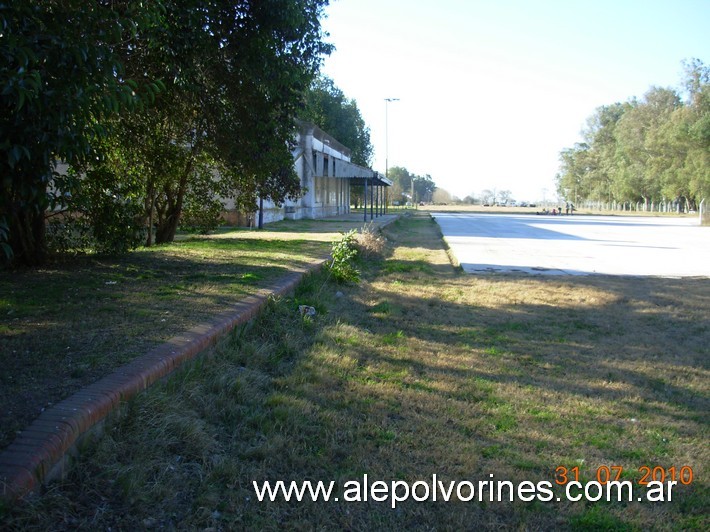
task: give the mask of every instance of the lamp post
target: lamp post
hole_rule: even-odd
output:
[[[386,106],[386,168],[385,177],[388,178],[388,105],[390,102],[399,101],[399,98],[385,98]]]

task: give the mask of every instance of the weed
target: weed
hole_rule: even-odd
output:
[[[579,514],[572,517],[570,523],[573,528],[581,530],[613,530],[618,531],[633,530],[634,528],[618,518],[602,505],[596,505],[585,509]]]
[[[350,282],[355,283],[359,282],[360,278],[360,271],[354,267],[354,261],[358,254],[358,249],[356,246],[356,231],[352,230],[343,234],[341,238],[332,244],[331,253],[332,259],[328,263],[328,268],[335,281],[339,283],[346,283]]]
[[[372,307],[368,309],[368,312],[375,314],[389,314],[391,311],[391,304],[387,301],[383,301],[378,303]]]
[[[405,337],[404,332],[400,330],[395,332],[386,334],[382,336],[382,340],[381,340],[384,345],[395,345],[400,343]]]

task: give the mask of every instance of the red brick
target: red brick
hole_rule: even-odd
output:
[[[70,434],[74,434],[80,432],[80,423],[77,419],[71,418],[58,412],[46,411],[30,425],[30,429],[37,429],[55,433],[64,432]]]
[[[23,432],[13,441],[11,445],[17,444],[20,445],[31,445],[38,446],[46,443],[56,448],[67,449],[69,446],[67,437],[60,434],[40,431],[27,430]]]
[[[38,479],[27,469],[21,466],[14,465],[6,466],[0,465],[0,495],[3,499],[10,500],[15,500],[19,499],[37,487],[38,483]]]

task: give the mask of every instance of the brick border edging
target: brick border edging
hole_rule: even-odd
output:
[[[290,293],[307,273],[315,270],[329,259],[324,259],[309,264],[276,281],[273,285],[235,303],[229,311],[219,314],[211,320],[201,323],[178,335],[125,365],[46,410],[14,439],[11,444],[0,453],[0,499],[15,501],[29,494],[48,481],[64,474],[66,454],[70,454],[82,436],[102,423],[111,412],[158,380],[170,374],[185,362],[195,357],[237,326],[253,319],[272,296],[280,296]]]
[[[104,422],[105,418],[127,401],[161,378],[166,377],[185,362],[194,358],[231,330],[255,317],[270,297],[284,295],[293,291],[305,275],[317,269],[328,261],[330,257],[308,263],[305,267],[293,271],[266,288],[233,304],[233,308],[172,338],[92,384],[84,387],[74,394],[46,410],[6,448],[0,452],[0,500],[15,501],[29,494],[47,482],[64,474],[66,458],[76,447],[81,437]],[[399,214],[388,220],[382,220],[377,227],[382,228],[398,219]]]

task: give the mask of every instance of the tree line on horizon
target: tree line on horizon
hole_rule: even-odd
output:
[[[430,174],[418,175],[410,172],[405,167],[397,166],[388,169],[388,178],[392,181],[392,185],[389,189],[389,201],[404,204],[407,202],[432,202],[434,193],[438,189]]]
[[[302,194],[291,156],[297,118],[313,122],[353,150],[353,161],[368,166],[373,155],[368,130],[353,99],[349,101],[330,79],[320,76],[321,61],[334,47],[325,42],[320,20],[329,0],[277,0],[220,2],[216,0],[151,0],[139,3],[125,0],[89,3],[80,0],[48,0],[44,2],[19,2],[0,5],[0,107],[0,263],[33,266],[46,262],[50,246],[55,250],[82,249],[115,254],[139,246],[172,241],[178,227],[213,227],[224,208],[219,198],[232,198],[238,210],[255,211],[258,197],[279,204]]]
[[[674,88],[651,87],[640,101],[634,98],[627,101],[599,107],[587,121],[582,133],[583,141],[560,152],[560,170],[556,177],[557,190],[560,197],[574,203],[586,201],[601,204],[617,204],[638,205],[647,211],[652,205],[669,204],[680,210],[695,210],[704,198],[710,199],[710,68],[697,58],[683,62],[684,70],[683,88],[686,96],[685,101]]]

